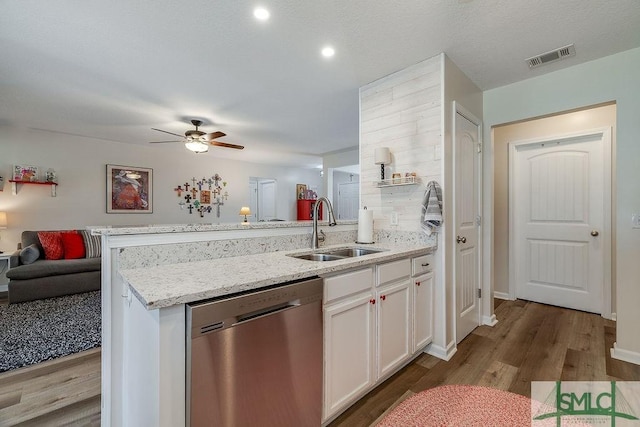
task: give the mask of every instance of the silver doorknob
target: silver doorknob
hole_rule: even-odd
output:
[[[599,235],[599,232],[596,230],[592,230],[590,234],[595,237]]]
[[[456,240],[458,244],[459,243],[466,243],[466,237],[457,236]]]

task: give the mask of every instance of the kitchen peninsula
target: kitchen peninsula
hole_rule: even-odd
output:
[[[102,370],[102,425],[142,425],[175,426],[185,425],[186,415],[185,349],[186,335],[185,304],[253,290],[315,276],[329,277],[338,273],[427,254],[435,249],[435,242],[414,233],[377,232],[377,244],[367,246],[381,251],[364,256],[321,262],[298,259],[289,255],[310,253],[311,221],[215,225],[163,225],[143,227],[92,227],[92,233],[102,235],[102,302],[103,324]],[[355,247],[357,225],[356,221],[344,221],[329,229],[326,223],[319,223],[326,235],[324,248]]]

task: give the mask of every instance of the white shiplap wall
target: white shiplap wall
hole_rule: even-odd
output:
[[[438,55],[366,85],[360,89],[360,156],[361,178],[361,206],[374,210],[374,229],[418,231],[422,199],[426,184],[432,180],[442,181],[442,56]],[[385,178],[391,178],[393,172],[417,172],[421,184],[395,187],[377,188],[375,184],[380,178],[380,165],[374,164],[374,153],[376,147],[390,147],[392,164],[385,168]],[[390,218],[393,211],[397,213],[399,225],[390,225]]]

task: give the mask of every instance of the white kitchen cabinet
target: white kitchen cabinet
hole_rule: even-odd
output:
[[[371,291],[355,295],[347,300],[324,307],[325,372],[324,415],[325,420],[349,405],[367,391],[375,383],[374,372],[375,300]]]
[[[377,307],[377,353],[378,357],[377,370],[377,379],[382,378],[403,364],[412,354],[412,338],[411,331],[412,327],[411,310],[411,283],[407,278],[399,282],[379,288],[376,293]]]
[[[325,278],[324,301],[324,334],[325,372],[323,422],[329,421],[400,368],[431,341],[432,298],[429,289],[433,289],[433,281],[416,286],[411,272],[424,272],[423,264],[428,264],[423,257],[400,259],[370,267],[332,276]],[[434,274],[425,272],[420,278],[426,277]]]
[[[433,302],[434,280],[434,273],[430,272],[413,279],[413,344],[412,351],[415,353],[425,348],[432,341],[433,335]]]

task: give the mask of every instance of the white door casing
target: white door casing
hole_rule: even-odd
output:
[[[251,213],[250,220],[253,221],[258,218],[258,182],[254,180],[249,180],[249,205]]]
[[[513,297],[601,314],[610,318],[611,306],[610,272],[611,206],[611,129],[604,129],[534,141],[515,142],[509,145],[510,156],[510,293]]]
[[[481,144],[480,140],[481,130],[480,121],[460,106],[454,103],[455,112],[454,117],[454,193],[455,205],[453,214],[455,231],[453,244],[455,248],[454,269],[456,324],[456,342],[458,343],[463,339],[480,324],[480,299],[478,294],[480,287],[480,157]]]

